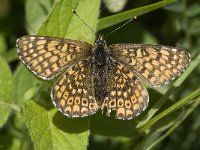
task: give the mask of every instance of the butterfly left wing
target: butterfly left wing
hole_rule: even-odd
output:
[[[91,62],[86,61],[80,61],[68,68],[64,73],[58,80],[52,88],[51,97],[55,106],[65,115],[69,117],[82,117],[94,114],[98,109],[98,106],[96,100],[95,100],[93,83]]]
[[[141,78],[148,84],[152,86],[153,87],[160,86],[169,82],[174,79],[178,76],[185,70],[188,65],[190,61],[190,54],[186,51],[184,49],[175,47],[158,45],[142,44],[114,44],[108,47],[111,52],[112,56],[113,57],[117,60],[125,64]]]
[[[107,87],[107,96],[105,99],[103,106],[107,107],[107,115],[109,116],[111,112],[111,110],[116,110],[116,114],[115,115],[117,119],[121,119],[126,120],[131,119],[137,116],[147,108],[149,98],[147,90],[144,88],[133,71],[132,73],[127,67],[122,64],[118,62],[111,61],[109,66],[108,66]]]
[[[38,77],[47,80],[49,80],[53,78],[68,67],[74,63],[78,61],[83,60],[91,54],[92,50],[92,45],[88,43],[80,41],[72,40],[68,39],[60,38],[45,36],[40,36],[28,35],[26,36],[20,37],[16,42],[16,46],[18,51],[19,57],[25,66]]]

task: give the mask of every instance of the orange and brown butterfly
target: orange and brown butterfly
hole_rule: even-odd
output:
[[[107,115],[109,116],[112,110],[116,111],[115,115],[117,119],[122,119],[127,120],[135,117],[145,110],[148,105],[149,100],[149,96],[147,91],[141,83],[141,80],[153,87],[161,86],[171,81],[181,74],[187,67],[190,61],[190,54],[182,48],[158,45],[142,44],[114,44],[107,47],[105,40],[100,35],[93,46],[86,42],[60,38],[44,36],[23,36],[17,40],[16,45],[19,55],[19,57],[25,66],[38,77],[45,80],[49,80],[60,74],[62,74],[54,85],[51,92],[51,97],[54,104],[63,114],[69,117],[82,117],[94,114],[100,108],[102,109],[107,108]]]

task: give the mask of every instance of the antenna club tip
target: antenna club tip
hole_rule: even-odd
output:
[[[76,12],[73,8],[72,11],[72,13],[76,14]]]

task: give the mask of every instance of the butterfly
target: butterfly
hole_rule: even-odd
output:
[[[53,103],[63,114],[69,117],[83,117],[91,115],[97,112],[101,107],[102,111],[106,108],[106,114],[109,116],[112,111],[115,111],[115,117],[118,119],[128,120],[137,116],[147,108],[149,100],[149,96],[145,87],[141,84],[141,80],[152,87],[156,87],[164,85],[177,77],[186,69],[190,61],[190,54],[185,50],[181,48],[160,45],[142,44],[114,44],[107,46],[106,42],[102,36],[98,36],[95,42],[94,46],[86,42],[68,39],[45,36],[38,36],[28,35],[20,38],[16,41],[16,45],[20,59],[25,66],[38,77],[45,80],[49,80],[61,74],[51,90],[51,98]]]

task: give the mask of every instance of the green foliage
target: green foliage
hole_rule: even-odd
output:
[[[2,27],[0,30],[0,92],[0,149],[40,149],[96,149],[100,147],[99,149],[151,149],[157,147],[157,149],[163,149],[176,148],[177,145],[181,147],[192,148],[196,148],[200,146],[197,141],[199,138],[200,120],[198,107],[200,103],[200,80],[199,76],[200,70],[198,66],[200,62],[199,13],[199,4],[195,2],[188,2],[185,0],[174,3],[176,0],[165,0],[153,3],[130,1],[122,12],[108,16],[109,12],[102,8],[100,10],[100,0],[94,0],[58,0],[54,2],[51,0],[36,1],[28,0],[24,3],[12,2],[18,8],[25,7],[25,14],[18,12],[15,17],[12,16],[13,12],[7,12],[9,3],[4,1],[0,7],[5,5],[5,9],[0,9],[0,27],[2,23],[7,23],[10,27]],[[72,119],[62,115],[52,104],[49,94],[54,81],[43,81],[38,79],[23,66],[18,60],[15,48],[15,40],[19,35],[26,34],[24,28],[31,34],[47,35],[85,41],[89,43],[93,44],[95,39],[95,34],[76,16],[72,13],[72,9],[76,10],[77,14],[94,30],[103,34],[107,34],[120,25],[116,25],[136,16],[140,17],[119,30],[110,36],[107,40],[108,44],[123,42],[133,42],[176,45],[187,48],[192,55],[192,61],[187,69],[176,81],[169,85],[153,90],[149,88],[150,98],[150,104],[145,112],[136,118],[128,121],[116,120],[113,116],[109,117],[99,111],[94,115],[89,117]],[[193,138],[198,144],[194,145],[187,135]],[[14,24],[11,23],[16,18],[20,19]],[[175,139],[175,133],[179,135],[179,139]],[[24,15],[25,21],[19,17]],[[3,139],[10,139],[6,141]]]
[[[1,57],[0,58],[0,66],[1,70],[0,75],[0,85],[3,86],[4,86],[4,88],[0,88],[0,119],[0,128],[5,124],[8,118],[9,114],[11,110],[12,96],[13,84],[12,79],[11,72],[8,65],[5,60]]]
[[[33,141],[35,149],[57,149],[61,150],[72,149],[86,149],[87,145],[87,141],[89,133],[88,132],[88,123],[87,119],[78,119],[74,120],[64,117],[54,109],[49,110],[46,106],[39,103],[34,102],[30,100],[25,103],[24,108],[24,114],[26,123]]]
[[[162,1],[149,5],[141,7],[127,11],[114,15],[107,17],[105,17],[101,19],[99,19],[98,28],[100,30],[111,26],[119,23],[126,20],[133,18],[133,17],[142,15],[149,12],[157,9],[164,6],[174,2],[177,0],[165,0],[163,1]]]

